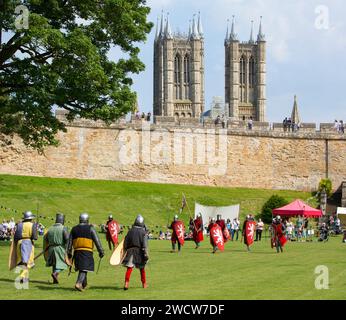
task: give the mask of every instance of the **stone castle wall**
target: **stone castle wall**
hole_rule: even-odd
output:
[[[58,134],[61,142],[59,148],[51,147],[47,148],[44,155],[40,155],[35,151],[24,146],[17,137],[12,145],[0,148],[0,173],[7,174],[74,178],[122,180],[150,182],[258,188],[304,190],[308,191],[316,189],[321,178],[330,177],[336,190],[346,178],[346,138],[330,131],[304,131],[296,133],[289,133],[273,130],[255,130],[211,128],[155,125],[144,122],[123,123],[114,124],[108,127],[98,122],[77,121],[68,125],[68,132]]]

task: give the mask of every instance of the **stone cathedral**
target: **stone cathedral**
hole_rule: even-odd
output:
[[[198,21],[194,18],[188,34],[179,33],[173,34],[171,28],[168,16],[165,23],[161,17],[161,23],[160,30],[157,29],[154,46],[154,116],[160,116],[180,118],[199,118],[204,110],[204,39],[201,21],[199,16]]]
[[[204,34],[200,16],[194,17],[190,25],[188,34],[179,33],[172,33],[169,17],[164,20],[162,15],[160,27],[157,26],[154,47],[154,104],[153,108],[155,116],[181,118],[201,118],[205,107],[204,74]],[[262,31],[262,21],[260,25],[256,41],[254,40],[253,21],[249,41],[243,42],[239,41],[235,32],[234,17],[230,33],[228,27],[224,44],[225,48],[225,115],[232,120],[242,120],[251,118],[255,121],[266,122],[266,44],[265,37]]]

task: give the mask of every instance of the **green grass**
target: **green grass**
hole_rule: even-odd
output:
[[[113,267],[109,265],[110,252],[108,251],[101,264],[99,274],[89,274],[89,280],[90,288],[83,293],[77,292],[73,289],[77,274],[73,273],[68,278],[67,271],[61,275],[61,282],[58,286],[49,284],[51,268],[45,268],[43,259],[38,260],[36,266],[30,273],[31,282],[28,290],[17,290],[14,286],[14,279],[19,275],[7,270],[7,259],[9,247],[4,245],[0,247],[0,299],[120,299],[124,300],[139,299],[166,299],[170,300],[179,299],[187,300],[200,299],[275,299],[346,299],[346,266],[345,244],[341,244],[341,237],[336,237],[325,243],[314,242],[310,243],[288,243],[283,254],[278,254],[270,248],[269,240],[254,244],[250,253],[246,252],[245,246],[239,242],[227,243],[224,253],[211,254],[211,247],[207,238],[203,243],[201,249],[195,250],[192,242],[186,242],[181,253],[170,253],[170,242],[154,240],[149,242],[150,248],[150,259],[146,269],[147,271],[148,289],[141,289],[139,270],[134,270],[130,284],[130,291],[123,291],[125,268],[121,267]],[[319,265],[326,265],[329,270],[329,290],[316,290],[314,269]],[[95,253],[95,264],[99,262]]]
[[[148,289],[141,289],[138,269],[132,274],[130,291],[122,291],[125,271],[124,267],[113,267],[108,264],[110,253],[108,249],[99,273],[89,275],[90,289],[83,293],[74,292],[75,272],[69,278],[66,271],[61,276],[61,282],[59,286],[50,285],[50,268],[46,268],[42,257],[30,274],[30,290],[17,290],[14,286],[14,281],[18,274],[8,271],[7,265],[9,249],[8,243],[0,241],[0,299],[206,299],[346,299],[346,264],[345,245],[338,236],[325,243],[314,242],[310,243],[288,243],[283,254],[276,254],[270,247],[268,239],[260,243],[255,243],[251,253],[247,253],[243,244],[239,242],[228,243],[224,253],[212,254],[208,237],[203,243],[201,249],[195,250],[192,242],[186,242],[182,254],[171,254],[169,241],[150,241],[150,259],[147,267]],[[86,211],[90,214],[92,223],[98,224],[105,221],[110,211],[121,224],[131,224],[138,213],[142,213],[148,225],[157,229],[166,224],[168,214],[171,218],[180,208],[182,191],[186,194],[191,211],[194,211],[194,201],[209,205],[226,205],[240,203],[242,217],[248,213],[257,214],[266,200],[273,194],[281,195],[289,201],[297,198],[308,199],[312,195],[308,193],[288,191],[221,188],[105,181],[75,180],[25,177],[2,175],[0,179],[0,205],[11,209],[0,209],[2,217],[8,218],[13,216],[17,219],[21,218],[20,212],[28,209],[34,212],[39,202],[39,214],[47,218],[39,220],[47,226],[52,225],[56,211],[64,212],[67,216],[68,225],[71,226],[77,222],[79,213]],[[329,290],[317,290],[314,285],[316,276],[313,271],[318,264],[329,267]],[[42,237],[36,243],[38,253],[42,246]],[[105,249],[105,236],[100,234]],[[186,222],[189,215],[184,212],[183,216]],[[99,261],[95,253],[96,266]]]
[[[39,215],[46,217],[39,220],[45,225],[49,225],[55,217],[56,212],[64,212],[67,216],[67,226],[77,223],[80,212],[88,212],[91,218],[91,222],[97,224],[104,223],[111,211],[115,218],[122,223],[127,225],[132,224],[136,215],[140,213],[144,216],[147,224],[155,228],[167,224],[168,218],[172,219],[181,206],[182,192],[186,195],[190,210],[193,214],[195,201],[205,205],[211,205],[224,206],[234,204],[240,204],[240,212],[241,218],[249,213],[256,214],[260,212],[264,202],[268,200],[271,195],[276,194],[284,197],[289,201],[299,198],[305,200],[311,198],[311,194],[303,192],[237,188],[223,188],[183,185],[172,185],[126,182],[43,178],[0,175],[0,205],[9,209],[5,210],[0,208],[0,217],[10,218],[14,216],[16,220],[21,219],[21,212],[25,210],[37,211],[37,205],[39,205]],[[181,218],[187,222],[190,213],[186,209]],[[13,210],[17,210],[16,214]]]

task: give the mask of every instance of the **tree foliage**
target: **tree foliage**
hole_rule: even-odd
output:
[[[262,210],[260,216],[260,217],[264,223],[270,224],[272,221],[272,210],[278,208],[279,208],[288,204],[288,201],[284,198],[278,195],[272,195],[265,203],[262,208]]]
[[[138,59],[139,49],[136,44],[145,40],[153,25],[146,20],[150,10],[146,5],[146,0],[0,0],[0,133],[7,135],[18,134],[26,144],[41,150],[48,145],[57,145],[56,133],[61,130],[65,130],[64,124],[57,120],[52,112],[52,108],[59,107],[69,111],[69,121],[78,116],[89,119],[112,122],[133,109],[136,101],[136,95],[131,89],[132,82],[131,75],[144,71],[144,64]],[[29,9],[29,29],[15,29],[15,21],[18,16],[15,12],[15,7],[23,4]],[[110,50],[115,47],[120,48],[126,57],[112,62],[109,57]]]
[[[330,179],[321,179],[319,183],[318,191],[321,193],[323,190],[324,188],[326,192],[328,197],[330,197],[332,194],[332,183]]]

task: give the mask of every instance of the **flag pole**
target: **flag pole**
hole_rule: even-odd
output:
[[[185,200],[186,205],[188,209],[190,218],[194,219],[191,217],[191,212],[187,201],[186,197],[184,193],[182,193]],[[193,221],[194,228],[197,232],[197,230],[194,220]]]

